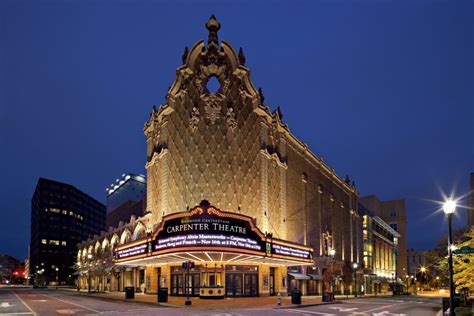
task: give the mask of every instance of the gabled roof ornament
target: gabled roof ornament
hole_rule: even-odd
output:
[[[218,38],[217,33],[221,26],[221,25],[217,20],[214,15],[212,15],[206,24],[206,27],[209,32],[208,39],[208,46],[212,44],[215,44],[217,47],[218,45]]]

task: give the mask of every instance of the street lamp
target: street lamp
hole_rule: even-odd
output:
[[[443,210],[447,217],[448,221],[448,251],[449,259],[448,257],[449,272],[450,294],[450,315],[455,315],[454,310],[454,298],[455,292],[453,278],[453,267],[452,244],[452,216],[455,211],[456,207],[456,202],[450,199],[448,199],[443,205]]]
[[[358,288],[357,287],[357,274],[356,274],[358,266],[358,263],[354,262],[353,265],[354,273],[355,289],[354,288],[355,297],[357,297]]]
[[[56,289],[58,289],[58,283],[59,277],[58,276],[59,272],[59,268],[57,267],[55,268],[56,272]]]
[[[426,274],[426,267],[422,266],[420,269],[421,274],[420,285],[421,290],[423,293],[423,289],[424,283],[423,281],[426,275],[425,272]]]
[[[90,271],[91,267],[90,261],[92,258],[92,254],[89,253],[87,256],[87,257],[89,260],[88,278],[88,293],[92,292],[91,291],[91,275]]]
[[[334,270],[333,266],[334,264],[334,259],[336,252],[336,250],[335,249],[331,249],[329,252],[331,259],[331,274],[332,278],[331,282],[332,292],[335,292],[335,288],[334,279],[335,281],[334,274]]]

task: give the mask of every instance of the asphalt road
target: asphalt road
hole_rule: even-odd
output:
[[[341,303],[286,310],[301,315],[348,315],[371,316],[409,316],[413,315],[420,316],[429,316],[436,315],[441,308],[441,298],[434,298],[406,296],[399,296],[392,298],[362,298],[346,300],[342,300]]]
[[[79,295],[73,292],[59,291],[52,289],[0,289],[0,315],[110,315],[185,315],[208,316],[250,316],[254,315],[283,316],[306,315],[330,315],[403,316],[409,316],[413,315],[420,316],[436,315],[441,307],[441,299],[437,298],[406,297],[386,298],[364,298],[345,300],[335,304],[297,308],[281,309],[270,308],[260,309],[227,310],[222,312],[208,311],[191,307],[185,308],[169,308],[139,303],[106,300]]]

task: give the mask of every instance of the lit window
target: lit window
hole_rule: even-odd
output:
[[[70,211],[69,214],[70,216],[74,216],[75,215],[74,212]]]
[[[60,210],[56,208],[50,208],[49,211],[55,213],[60,213]]]
[[[41,242],[43,244],[47,244],[47,239],[42,239]]]
[[[67,215],[67,210],[62,210],[62,214]]]
[[[67,244],[66,241],[61,241],[61,245],[64,246],[68,245]]]
[[[59,240],[50,240],[49,243],[51,245],[59,245],[60,244]]]

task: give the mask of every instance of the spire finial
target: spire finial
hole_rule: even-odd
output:
[[[217,33],[221,26],[213,14],[210,18],[206,24],[206,27],[209,32],[208,39],[208,45],[210,45],[212,43],[218,45],[218,38]]]
[[[186,46],[183,53],[182,58],[182,63],[185,64],[186,62],[187,57],[189,52],[188,47]]]
[[[242,48],[240,48],[239,51],[238,55],[239,61],[241,65],[245,66],[245,63],[246,59]]]
[[[261,101],[262,106],[265,98],[263,94],[262,88],[260,87],[259,86],[258,91]]]

